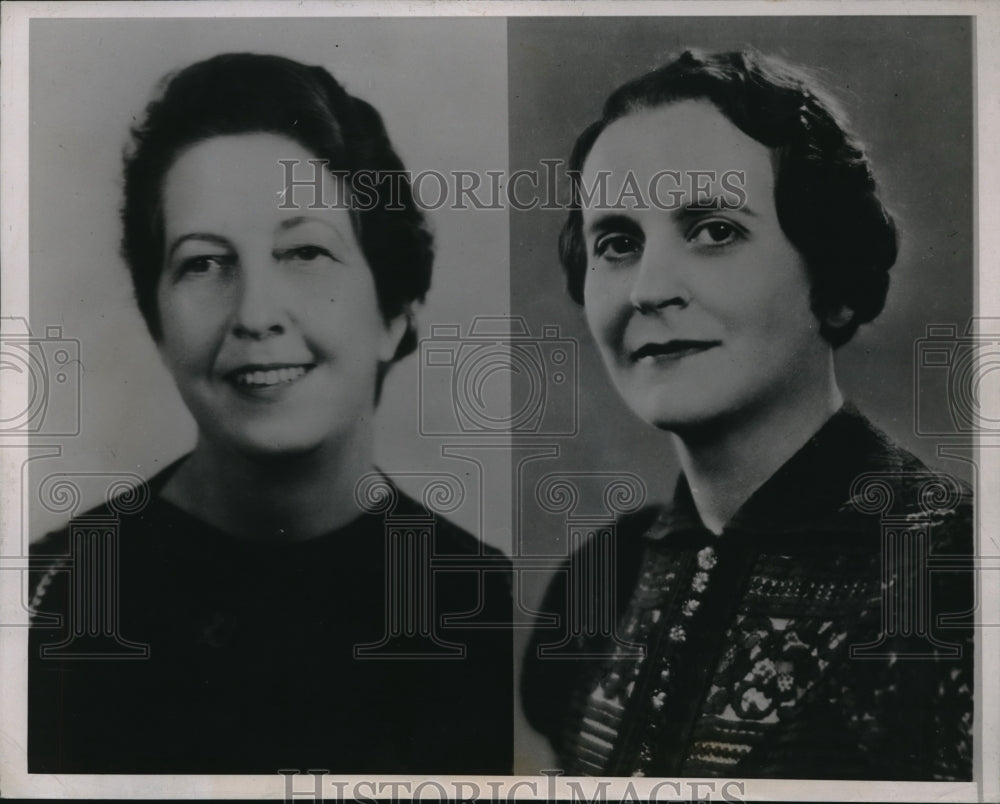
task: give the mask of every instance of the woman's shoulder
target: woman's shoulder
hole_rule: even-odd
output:
[[[613,521],[609,520],[603,527],[593,527],[586,536],[564,547],[565,551],[561,566],[551,576],[545,597],[550,607],[565,601],[570,578],[593,567],[602,566],[605,570],[598,574],[606,582],[614,585],[617,594],[631,593],[631,583],[634,579],[645,551],[651,544],[659,542],[661,528],[670,520],[672,509],[670,504],[648,504],[633,512],[622,515]]]
[[[828,429],[829,441],[840,441],[839,450],[853,453],[862,463],[862,468],[870,473],[881,473],[888,477],[895,477],[898,484],[910,485],[925,481],[927,475],[948,476],[947,472],[928,464],[887,433],[877,422],[869,418],[852,403],[846,403],[841,411],[830,422],[821,435]],[[961,484],[964,492],[972,493],[967,484]]]
[[[865,461],[854,477],[844,507],[858,514],[892,520],[900,524],[932,528],[935,546],[960,548],[954,552],[970,552],[972,539],[974,491],[968,482],[943,469],[928,464],[887,435],[883,430],[856,412],[864,429],[866,444]]]
[[[435,554],[445,556],[464,556],[485,558],[509,564],[509,560],[503,551],[487,543],[481,536],[477,536],[448,517],[441,509],[449,511],[454,500],[450,497],[438,499],[434,498],[434,490],[425,491],[420,501],[402,489],[390,477],[383,477],[380,487],[387,497],[365,507],[370,516],[380,519],[386,528],[408,526],[421,529],[432,537]]]
[[[606,521],[590,523],[587,532],[569,543],[561,545],[564,550],[565,563],[569,564],[591,554],[596,550],[603,551],[610,549],[619,558],[638,554],[642,552],[649,536],[654,537],[659,526],[670,519],[673,508],[670,503],[650,503],[634,511],[623,514],[615,518],[608,517]]]
[[[69,480],[61,482],[58,488],[50,490],[50,495],[68,515],[66,524],[48,532],[31,542],[30,549],[32,555],[38,557],[67,555],[70,548],[71,533],[85,528],[92,533],[100,530],[103,522],[104,527],[113,529],[124,520],[154,521],[145,515],[158,504],[159,491],[183,460],[181,457],[148,479],[132,473],[125,473],[101,475],[104,500],[82,511],[77,510],[82,506],[82,491],[80,485]]]
[[[84,555],[118,555],[123,544],[140,545],[149,541],[135,538],[135,533],[162,526],[162,518],[156,511],[159,505],[157,498],[158,490],[178,465],[178,460],[149,479],[129,473],[102,476],[105,500],[81,511],[76,510],[82,505],[82,490],[76,483],[64,482],[59,489],[52,491],[64,505],[69,517],[65,524],[48,532],[31,542],[29,550],[32,561],[29,583],[32,593],[32,611],[46,610],[62,604],[62,599],[68,590],[68,573]],[[130,537],[127,541],[119,538],[126,530]]]

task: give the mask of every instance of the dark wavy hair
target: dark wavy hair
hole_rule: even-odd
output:
[[[371,183],[375,201],[351,210],[353,228],[373,276],[382,315],[389,319],[405,311],[409,304],[423,299],[429,287],[433,260],[433,239],[423,215],[415,204],[409,182],[399,174],[405,168],[393,148],[379,113],[370,104],[349,94],[324,68],[307,66],[283,57],[245,53],[223,54],[191,65],[163,79],[159,96],[148,105],[143,122],[132,129],[132,143],[125,153],[122,254],[130,270],[138,305],[154,340],[162,335],[156,292],[164,257],[164,226],[161,197],[164,177],[180,153],[193,144],[218,136],[260,132],[285,135],[327,162],[330,171],[370,171],[382,179]],[[395,361],[416,349],[416,331],[411,321],[394,357]]]
[[[804,257],[810,273],[812,309],[820,321],[822,336],[835,348],[849,341],[861,324],[872,320],[883,310],[889,283],[889,270],[896,260],[898,243],[895,223],[879,198],[871,164],[834,102],[823,91],[817,81],[800,69],[748,49],[707,55],[689,50],[667,64],[619,87],[607,98],[601,118],[589,126],[576,141],[570,161],[571,209],[560,236],[559,249],[570,296],[582,305],[587,261],[580,203],[580,171],[599,136],[613,122],[632,113],[685,100],[707,100],[745,134],[772,150],[775,157],[775,208],[783,233]],[[847,323],[830,325],[826,317],[846,307],[854,313]]]

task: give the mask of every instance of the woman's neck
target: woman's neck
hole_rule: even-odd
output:
[[[355,499],[355,486],[361,476],[373,470],[372,434],[369,428],[367,433],[352,433],[348,439],[298,454],[273,456],[247,454],[201,436],[191,455],[168,481],[162,492],[164,498],[190,513],[227,532],[260,540],[301,541],[317,537],[350,522],[362,512]]]
[[[775,403],[762,405],[736,420],[713,423],[692,432],[675,433],[674,438],[680,462],[690,488],[693,501],[704,525],[717,535],[749,497],[810,439],[843,404],[843,397],[837,385],[831,364],[827,382],[798,395],[788,395]]]

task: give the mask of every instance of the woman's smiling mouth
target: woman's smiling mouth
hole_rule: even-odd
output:
[[[270,364],[266,365],[247,365],[225,374],[225,379],[232,384],[239,390],[252,392],[286,386],[295,382],[305,376],[314,368],[316,364]]]

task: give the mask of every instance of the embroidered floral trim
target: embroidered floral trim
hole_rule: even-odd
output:
[[[824,637],[823,632],[832,624],[828,622],[789,621],[784,629],[776,630],[769,618],[743,618],[728,635],[731,645],[720,664],[705,706],[708,713],[750,720],[761,720],[776,714],[779,719],[788,714],[796,702],[815,681],[821,671],[818,663],[836,649],[836,635]]]

